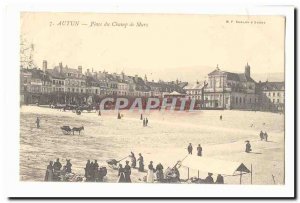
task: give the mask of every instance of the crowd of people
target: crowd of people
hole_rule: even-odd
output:
[[[103,182],[104,175],[105,177],[107,173],[107,171],[106,167],[99,167],[97,160],[94,160],[94,162],[89,160],[87,160],[86,167],[84,168],[85,170],[85,177],[87,182]]]
[[[54,163],[52,162],[54,161],[50,161],[48,166],[47,167],[45,177],[45,181],[61,181],[63,175],[67,174],[68,173],[72,173],[72,166],[71,161],[70,159],[66,159],[66,163],[62,168],[62,165],[59,160],[59,158],[58,157]]]
[[[178,182],[180,176],[177,167],[177,163],[172,169],[168,168],[164,174],[164,169],[163,165],[159,162],[154,168],[153,161],[150,161],[148,166],[147,175],[145,178],[145,182],[152,183],[156,180],[158,182],[164,182],[172,177],[174,177]],[[132,151],[129,156],[131,159],[131,163],[129,166],[129,161],[126,161],[126,164],[123,168],[123,164],[119,164],[118,169],[118,177],[119,177],[117,182],[131,182],[131,177],[130,179],[132,169],[137,169],[139,173],[140,172],[145,172],[144,165],[144,159],[141,153],[139,153],[139,156],[137,160],[135,156],[135,155]],[[138,163],[138,168],[137,165],[137,161]]]

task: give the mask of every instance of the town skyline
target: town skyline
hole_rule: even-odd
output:
[[[193,83],[207,80],[207,74],[217,67],[217,65],[219,69],[225,71],[232,72],[234,72],[230,70],[220,66],[218,63],[215,67],[213,66],[209,66],[211,67],[205,66],[208,69],[202,72],[199,68],[197,71],[197,66],[191,67],[189,72],[183,71],[185,73],[181,75],[179,74],[176,78],[176,75],[169,79],[165,79],[169,77],[164,77],[164,73],[160,76],[162,77],[154,78],[151,73],[149,74],[143,73],[142,71],[138,74],[134,72],[127,72],[125,68],[121,70],[114,71],[110,71],[110,70],[103,67],[103,69],[95,69],[92,67],[86,67],[82,66],[82,69],[84,73],[89,69],[90,72],[101,72],[105,71],[109,73],[114,74],[112,73],[120,74],[123,72],[128,75],[134,76],[137,75],[142,78],[146,75],[149,81],[160,81],[158,80],[167,81],[175,81],[177,80]],[[252,72],[251,74],[253,78],[256,82],[263,81],[261,82],[270,81],[270,82],[277,81],[284,81],[284,72],[258,73],[260,74],[254,73]],[[60,62],[49,64],[48,60],[46,60],[50,69],[55,67],[59,65]],[[63,67],[67,66],[69,68],[77,69],[80,64],[76,66],[72,67],[62,61]],[[42,70],[42,64],[43,60],[39,63],[35,63],[36,67],[37,68]],[[240,71],[236,71],[242,73],[244,67],[241,67]],[[164,70],[166,75],[168,72],[168,70]],[[184,69],[179,67],[180,68],[173,68],[176,69]],[[202,73],[198,75],[197,72]],[[251,64],[249,64],[251,68]],[[191,75],[188,74],[191,73]],[[189,79],[184,79],[187,78]]]
[[[71,67],[81,66],[99,71],[119,72],[123,71],[129,74],[147,75],[151,79],[163,78],[167,80],[175,80],[179,74],[189,81],[196,81],[200,72],[204,76],[218,64],[221,69],[237,72],[244,68],[247,62],[251,65],[252,72],[259,74],[276,72],[284,72],[284,24],[284,18],[271,16],[253,16],[253,20],[265,22],[265,24],[248,25],[244,24],[227,24],[223,16],[177,15],[172,14],[168,15],[150,14],[145,15],[139,14],[119,14],[51,13],[21,13],[21,35],[25,37],[27,41],[35,45],[34,60],[39,63],[47,57],[49,67],[56,65],[61,61]],[[134,27],[130,28],[114,27],[106,28],[102,27],[70,26],[61,26],[57,25],[64,19],[88,24],[92,21],[101,22],[144,22],[147,27]],[[242,20],[248,17],[242,16],[227,16],[228,19]],[[53,22],[54,26],[49,26],[49,22]]]

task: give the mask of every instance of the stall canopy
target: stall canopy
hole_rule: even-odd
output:
[[[250,173],[250,171],[243,163],[237,162],[227,161],[214,159],[210,158],[206,158],[198,156],[189,155],[182,161],[181,162],[181,166],[188,167],[188,168],[204,172],[208,172],[216,174],[226,175],[230,176],[235,175],[239,175],[242,173]]]

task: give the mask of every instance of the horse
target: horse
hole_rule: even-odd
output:
[[[73,127],[72,130],[74,136],[74,131],[75,131],[79,132],[79,136],[80,134],[80,133],[83,129],[84,131],[84,127],[83,126],[78,128],[77,127]]]

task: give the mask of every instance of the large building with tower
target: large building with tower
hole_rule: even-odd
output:
[[[227,109],[236,109],[259,110],[259,95],[257,91],[256,83],[251,77],[251,73],[250,66],[247,62],[245,69],[243,73],[234,73],[222,70],[217,66],[215,70],[208,74],[208,83],[205,89],[204,94],[204,103],[206,108]]]

